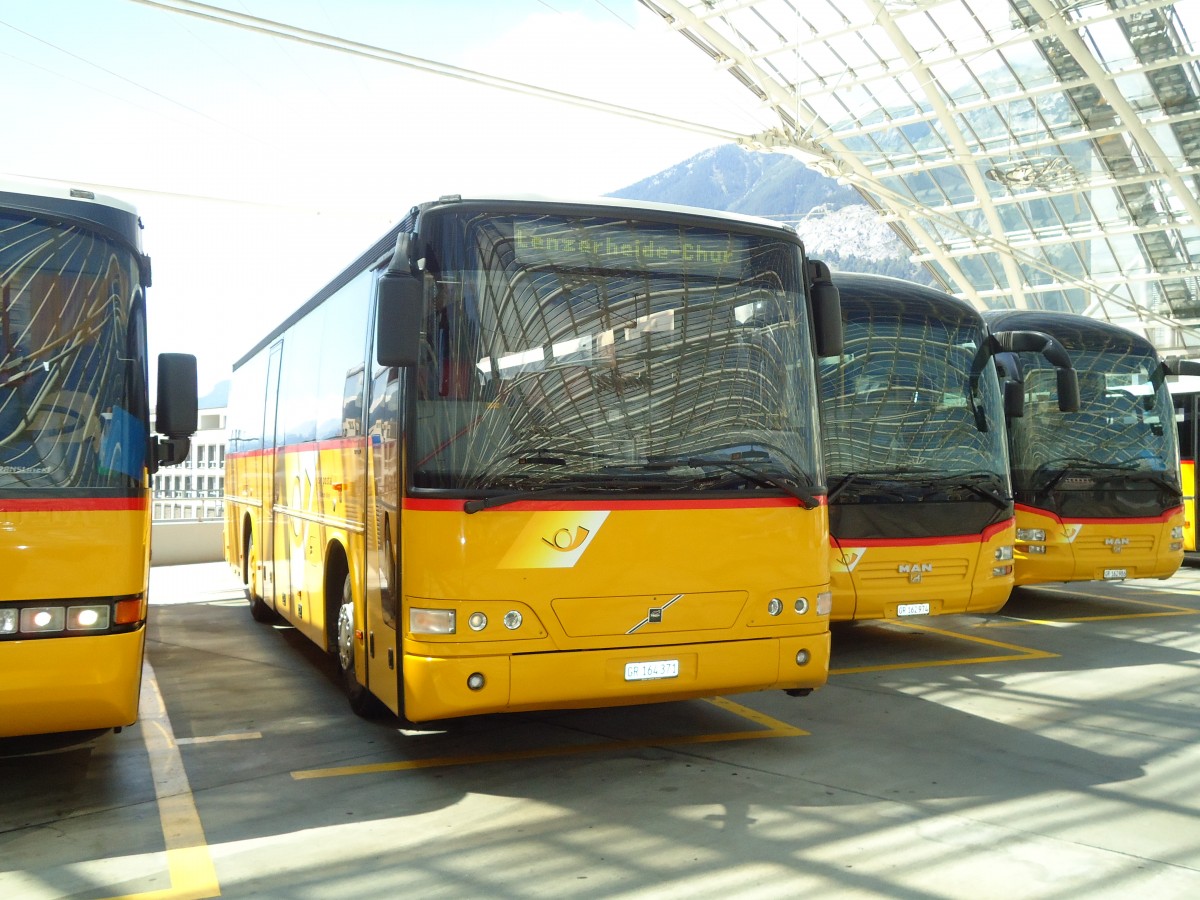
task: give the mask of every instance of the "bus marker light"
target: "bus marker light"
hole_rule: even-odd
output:
[[[52,608],[30,608],[22,609],[20,615],[20,630],[24,633],[47,633],[63,631],[65,627],[65,611],[62,607]]]
[[[795,661],[798,666],[805,666],[810,660],[810,655],[808,651],[803,648],[796,653]]]
[[[414,634],[456,634],[456,616],[454,610],[422,608],[414,607],[410,608],[409,625],[410,632]]]
[[[770,616],[778,616],[782,611],[783,606],[782,601],[778,598],[771,598],[767,605],[767,611]]]
[[[17,632],[18,624],[18,610],[14,608],[0,609],[0,634],[13,634]]]
[[[796,600],[794,606],[795,612],[800,615],[803,615],[807,613],[809,608],[809,603],[807,598],[801,597]]]
[[[473,691],[480,691],[485,685],[485,678],[483,674],[476,672],[468,676],[467,683],[467,687]]]
[[[138,596],[117,601],[115,607],[114,624],[132,624],[145,619],[144,600]]]
[[[107,604],[103,605],[70,607],[67,611],[67,629],[71,631],[104,630],[109,627],[110,610]]]
[[[824,591],[817,594],[816,599],[816,610],[818,615],[829,615],[832,608],[832,593],[829,591]]]
[[[519,611],[513,610],[505,614],[503,620],[503,624],[510,630],[515,630],[519,628],[523,621],[523,617]]]
[[[481,631],[487,626],[488,620],[485,614],[481,612],[473,612],[468,619],[468,624],[471,629],[476,632]]]

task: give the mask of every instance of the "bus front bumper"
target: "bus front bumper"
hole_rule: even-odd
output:
[[[403,661],[405,688],[405,717],[416,722],[479,714],[555,709],[575,709],[652,703],[772,689],[801,690],[822,687],[828,678],[830,637],[827,631],[805,636],[669,646],[452,658],[406,655]]]

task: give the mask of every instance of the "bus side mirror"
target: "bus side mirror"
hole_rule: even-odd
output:
[[[1080,394],[1077,374],[1074,369],[1058,368],[1056,372],[1056,388],[1058,399],[1058,407],[1061,412],[1078,412],[1080,405]]]
[[[197,362],[194,354],[164,353],[159,355],[157,366],[157,394],[155,418],[155,430],[166,438],[156,441],[155,464],[175,465],[185,461],[190,449],[190,438],[197,430],[198,414]]]
[[[843,333],[839,291],[833,283],[831,274],[827,265],[818,261],[808,261],[808,272],[811,285],[810,292],[816,352],[817,357],[841,356],[843,349]]]
[[[1185,359],[1177,357],[1172,357],[1165,360],[1166,369],[1166,373],[1170,375],[1181,376],[1196,376],[1200,375],[1200,360],[1189,359]]]
[[[406,272],[387,271],[381,276],[378,283],[378,302],[376,324],[377,361],[381,366],[392,367],[414,366],[418,363],[424,292],[422,281]]]
[[[1006,379],[1003,383],[1003,398],[1005,419],[1009,420],[1023,417],[1025,396],[1023,385],[1019,382]]]

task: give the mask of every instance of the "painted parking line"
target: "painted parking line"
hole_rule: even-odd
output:
[[[449,756],[371,764],[293,771],[292,778],[299,780],[499,762],[514,761],[616,751],[649,747],[663,747],[773,738],[806,736],[810,733],[725,698],[717,697],[705,701],[762,727],[753,730],[630,740],[607,741],[571,746],[540,747],[525,750],[457,756]]]
[[[937,628],[912,622],[889,621],[888,624],[895,626],[1008,651],[1002,655],[979,656],[966,658],[940,659],[830,669],[830,676],[908,669],[1019,661],[1059,657],[1056,653]]]
[[[196,745],[227,742],[259,739],[263,738],[261,732],[238,732],[225,734],[187,738],[176,738],[175,743],[180,746],[187,745]]]
[[[152,668],[147,660],[143,666],[139,719],[151,770],[164,840],[170,884],[170,888],[125,895],[120,900],[193,900],[220,896],[221,892],[214,865],[168,715]]]
[[[986,623],[981,627],[999,627],[1029,625],[1058,626],[1069,623],[1099,622],[1200,615],[1200,609],[1147,600],[1136,599],[1129,597],[1070,589],[1051,588],[1037,586],[1035,590],[1058,597],[1079,598],[1145,607],[1154,610],[1150,612],[1132,612],[1085,616],[1072,616],[1047,619],[1006,615],[1001,612],[995,621]]]

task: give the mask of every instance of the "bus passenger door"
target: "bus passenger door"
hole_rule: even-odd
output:
[[[275,515],[274,510],[277,499],[277,486],[276,467],[282,465],[281,456],[278,452],[277,418],[279,377],[282,349],[282,339],[271,346],[266,380],[263,429],[263,453],[260,461],[262,482],[258,493],[261,500],[261,518],[260,533],[255,537],[261,549],[259,564],[262,569],[262,596],[269,607],[276,608],[278,599],[275,576]]]
[[[398,635],[400,611],[399,535],[400,523],[401,470],[400,463],[402,440],[399,410],[403,408],[401,384],[404,370],[372,364],[367,403],[367,432],[368,460],[366,526],[367,561],[365,625],[367,632],[367,683],[370,691],[395,713],[402,714],[402,681]]]

